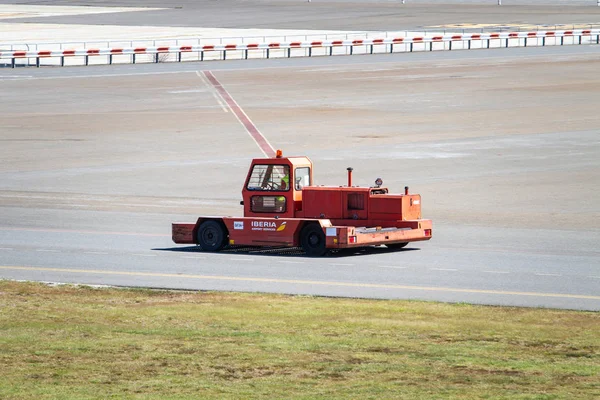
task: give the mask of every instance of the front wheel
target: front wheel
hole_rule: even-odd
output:
[[[225,230],[222,224],[216,221],[210,220],[202,223],[198,229],[197,236],[197,242],[204,251],[215,252],[219,251],[225,246],[226,238]]]
[[[315,257],[323,256],[327,252],[326,245],[326,237],[320,225],[314,224],[310,224],[305,227],[301,232],[301,244],[303,249],[308,256]]]

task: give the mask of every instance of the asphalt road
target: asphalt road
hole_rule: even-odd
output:
[[[99,1],[53,1],[51,5],[119,7],[147,7],[164,9],[137,12],[8,19],[0,20],[7,23],[36,23],[141,26],[213,27],[228,28],[326,29],[360,31],[366,30],[387,31],[419,30],[442,26],[480,30],[482,25],[517,28],[522,25],[600,24],[600,8],[595,0],[503,0],[503,6],[497,6],[497,0],[407,0],[404,5],[398,0],[365,0],[359,1],[337,0],[315,0],[309,3],[305,0],[253,0],[241,1],[231,0],[209,1],[181,0],[169,3],[162,0],[149,0],[142,3],[137,0],[103,0]],[[2,0],[0,4],[50,5],[46,0]]]
[[[600,189],[600,116],[598,105],[600,51],[596,45],[566,47],[299,59],[77,68],[0,70],[0,96],[3,100],[0,178],[0,278],[205,290],[232,290],[379,298],[417,299],[490,304],[600,310]],[[211,69],[272,144],[288,153],[307,154],[315,164],[316,184],[344,184],[346,166],[354,166],[356,183],[366,186],[379,176],[397,193],[406,185],[423,196],[423,215],[434,220],[434,239],[394,252],[380,248],[310,260],[295,251],[254,252],[245,249],[205,255],[192,247],[172,245],[169,237],[171,221],[193,221],[198,214],[238,215],[241,185],[251,158],[261,154],[255,143],[196,72]]]

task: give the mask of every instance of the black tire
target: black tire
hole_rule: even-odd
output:
[[[386,244],[386,247],[390,249],[400,249],[405,247],[410,243],[408,242],[403,242],[401,243],[396,243]]]
[[[302,229],[300,238],[302,247],[305,252],[308,256],[314,257],[318,257],[322,256],[327,252],[326,243],[326,237],[320,225],[316,224],[310,224]]]
[[[225,245],[227,237],[224,226],[220,223],[213,220],[209,220],[202,223],[198,229],[197,234],[197,242],[204,251],[212,252],[216,252],[222,249]]]

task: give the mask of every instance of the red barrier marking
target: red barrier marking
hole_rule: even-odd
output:
[[[518,37],[519,34],[517,33],[509,33],[509,35],[507,36],[511,37],[515,38],[513,37]]]
[[[462,40],[462,35],[453,35],[451,38],[451,40]]]
[[[168,52],[170,48],[171,47],[159,47],[158,49],[157,47],[157,52]]]
[[[15,52],[13,53],[13,57],[25,57],[27,53],[24,51],[20,51],[22,52]]]
[[[573,35],[573,31],[566,31],[565,30],[564,35]]]
[[[490,38],[498,38],[501,36],[497,33],[492,33],[491,35],[490,33]]]
[[[343,41],[339,40],[335,41],[333,41],[332,44],[332,46],[341,46],[343,43]]]
[[[528,32],[527,35],[529,37],[533,37],[537,36],[537,33],[535,32]]]
[[[134,51],[134,53],[144,53],[146,52],[146,48],[135,48]]]
[[[303,42],[291,42],[290,45],[290,47],[301,47],[301,43]]]
[[[235,44],[229,44],[225,46],[226,51],[227,50],[232,50],[233,48],[233,50],[237,49],[237,45]]]
[[[280,43],[269,43],[268,47],[271,48],[278,48],[280,47]]]
[[[111,54],[121,54],[123,53],[123,49],[111,49]]]
[[[51,55],[51,51],[39,51],[37,55],[39,56],[37,57],[50,57]]]
[[[432,39],[432,41],[441,41],[443,38],[443,36],[434,36]]]
[[[471,39],[474,40],[476,40],[481,39],[481,35],[479,34],[473,34],[472,36],[471,34]]]
[[[95,55],[99,54],[100,50],[98,49],[88,49],[87,52],[88,55]]]
[[[373,44],[379,44],[383,43],[384,39],[375,39],[374,41],[373,39]]]
[[[75,54],[75,50],[67,50],[63,51],[63,56],[74,56]]]
[[[546,31],[545,36],[555,36],[556,33],[552,31],[553,32],[547,32]]]
[[[181,46],[180,49],[180,51],[185,52],[191,52],[192,50],[192,46]]]
[[[316,42],[311,42],[311,46],[314,47],[320,47],[322,46],[322,42],[320,41],[314,41]]]
[[[262,134],[241,108],[235,101],[228,92],[210,71],[202,71],[208,80],[218,92],[227,104],[239,121],[246,129],[248,133],[254,140],[266,157],[271,157],[275,156],[275,151],[266,138]]]
[[[394,38],[393,41],[393,43],[402,43],[404,42],[404,38]]]
[[[415,37],[411,39],[414,41],[412,42],[419,42],[424,40],[424,38],[422,37]]]
[[[206,45],[201,48],[206,51],[207,50],[214,50],[215,46],[213,45]]]
[[[591,34],[591,30],[586,30],[582,31],[583,36],[584,35],[588,35]]]
[[[363,40],[353,40],[352,43],[354,45],[361,45],[363,44]]]
[[[259,47],[259,45],[257,44],[248,44],[247,47],[249,49],[255,49]]]

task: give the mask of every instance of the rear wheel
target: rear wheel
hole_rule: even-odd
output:
[[[391,249],[400,249],[406,247],[408,244],[408,242],[405,242],[401,243],[396,243],[386,244],[386,248],[387,247]]]
[[[204,251],[215,252],[220,250],[224,247],[226,240],[226,235],[224,226],[217,221],[209,220],[202,223],[198,229],[197,234],[197,242]]]
[[[327,252],[326,245],[326,238],[323,230],[320,225],[314,224],[310,224],[305,227],[301,232],[301,244],[303,249],[308,256],[315,257],[323,256]]]

